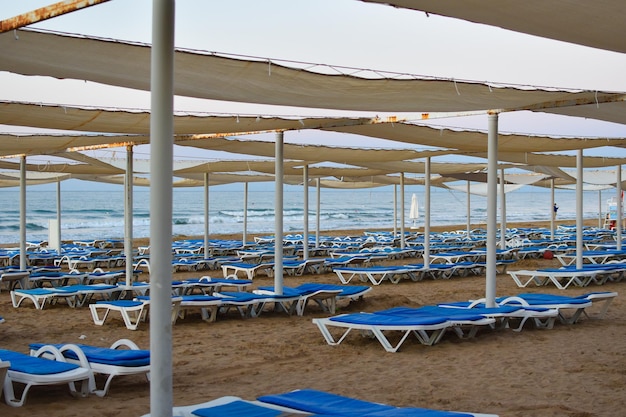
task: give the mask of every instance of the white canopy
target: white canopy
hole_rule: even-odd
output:
[[[360,77],[344,74],[337,68],[319,65],[320,71],[332,70],[331,75],[313,71],[310,64],[304,69],[269,60],[244,60],[203,52],[177,50],[174,57],[176,72],[174,91],[176,95],[226,101],[343,110],[386,112],[447,112],[498,109],[513,110],[549,106],[591,103],[596,104],[588,117],[604,118],[604,109],[611,106],[607,102],[624,100],[624,95],[593,91],[572,91],[499,85],[468,81],[420,77],[403,74],[359,73]],[[150,90],[150,45],[89,37],[27,30],[20,30],[15,33],[0,33],[0,70],[26,75],[36,75],[83,80],[142,90]],[[626,113],[616,113],[622,123],[626,122]]]
[[[372,3],[379,3],[436,14],[499,27],[523,33],[617,52],[626,53],[626,28],[623,23],[623,19],[626,14],[626,3],[622,0],[605,0],[597,1],[575,0],[561,1],[527,0],[523,1],[511,0],[465,0],[461,2],[455,2],[432,0],[361,0]]]

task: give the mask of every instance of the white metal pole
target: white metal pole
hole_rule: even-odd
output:
[[[248,211],[249,183],[244,181],[244,198],[243,211],[244,209],[243,216],[243,224],[242,247],[246,248],[247,243],[247,238],[248,216]]]
[[[126,262],[125,269],[125,285],[128,286],[132,285],[133,275],[134,275],[133,258],[133,216],[133,173],[134,169],[133,160],[133,145],[127,145],[125,185],[125,196],[124,219],[125,230],[124,237],[124,250]]]
[[[210,209],[210,191],[209,186],[210,180],[208,171],[203,174],[204,208],[204,239],[203,243],[204,247],[204,259],[208,259],[210,256],[210,246],[209,242],[210,226],[210,219],[209,215]]]
[[[617,204],[616,232],[617,244],[617,250],[622,250],[622,230],[623,210],[622,189],[621,185],[622,179],[621,166],[620,164],[617,168],[616,190]]]
[[[598,228],[602,228],[603,226],[602,206],[602,190],[598,190]]]
[[[283,162],[284,136],[283,132],[277,132],[275,143],[275,205],[275,234],[274,286],[276,294],[283,294],[283,204],[283,179],[284,167]]]
[[[576,159],[577,170],[576,193],[576,269],[582,269],[583,265],[583,228],[584,226],[583,219],[583,154],[582,149],[578,149]]]
[[[466,181],[466,191],[467,195],[466,214],[467,223],[466,232],[468,240],[471,239],[471,191],[470,180]]]
[[[500,222],[501,226],[500,243],[500,249],[506,249],[507,222],[506,221],[506,205],[505,186],[504,169],[500,169],[500,205],[501,217]]]
[[[488,169],[487,176],[488,182],[487,186],[488,190],[487,205],[487,244],[486,253],[487,257],[486,262],[486,307],[495,307],[496,287],[496,280],[497,272],[496,268],[497,210],[497,189],[498,141],[498,113],[490,112],[488,115]]]
[[[309,184],[308,186],[309,178],[309,174],[308,165],[305,164],[303,168],[303,259],[305,260],[309,259],[309,193]]]
[[[557,214],[554,209],[555,205],[555,189],[554,184],[555,182],[553,177],[551,180],[551,202],[550,207],[551,217],[550,226],[551,236],[551,240],[554,241],[555,237],[555,226],[556,214]]]
[[[431,174],[431,158],[427,157],[425,161],[425,192],[424,205],[425,209],[424,226],[424,254],[423,252],[424,266],[425,268],[429,268],[430,264],[430,237],[431,215],[431,184],[430,180]]]
[[[319,177],[316,180],[316,239],[315,248],[318,249],[320,244],[320,220],[321,212],[320,214],[321,204],[321,181]]]
[[[393,184],[393,193],[394,191],[393,200],[393,207],[394,205],[393,212],[393,235],[395,240],[397,233],[397,187],[398,189],[397,184]]]
[[[27,270],[26,236],[26,156],[22,155],[20,158],[20,225],[20,257],[19,262],[20,270]]]
[[[57,197],[57,223],[56,228],[57,226],[56,241],[54,244],[58,251],[59,256],[61,256],[61,248],[62,244],[61,229],[62,214],[61,193],[61,181],[57,181],[57,193],[56,191]]]
[[[400,179],[400,186],[401,190],[400,201],[401,211],[400,209],[401,217],[401,224],[400,228],[401,238],[400,241],[402,250],[405,248],[405,200],[404,196],[405,192],[405,177],[402,171]]]
[[[173,147],[173,102],[175,11],[175,0],[153,0],[152,26],[151,73],[151,114],[150,121],[151,149],[150,172],[151,185],[150,202],[151,284],[150,329],[151,370],[150,399],[150,416],[155,417],[171,417],[173,404],[172,365],[172,312],[171,293],[172,271],[172,209]]]

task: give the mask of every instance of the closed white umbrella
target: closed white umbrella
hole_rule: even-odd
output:
[[[417,228],[416,224],[419,218],[419,208],[417,195],[414,193],[412,196],[410,210],[409,218],[412,220],[412,228]]]

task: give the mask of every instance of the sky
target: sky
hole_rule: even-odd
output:
[[[176,28],[175,43],[177,47],[242,55],[438,77],[550,87],[614,91],[626,91],[626,55],[522,34],[502,29],[424,13],[354,0],[231,0],[227,1],[179,0],[176,4]],[[71,105],[108,106],[124,108],[150,109],[150,93],[72,80],[58,80],[47,77],[25,77],[0,71],[1,99]],[[151,43],[151,0],[111,1],[36,24],[31,27],[117,39]],[[572,136],[626,137],[626,126],[584,119],[525,112],[500,114],[499,129],[503,132]],[[374,116],[374,114],[255,105],[176,97],[175,110],[215,113],[312,116],[317,115]],[[341,146],[394,147],[406,148],[407,145],[343,134],[308,131],[286,133],[285,142],[323,144]],[[18,2],[3,2],[0,12],[0,20],[50,4],[54,0],[23,0]],[[447,127],[487,129],[487,118],[482,116],[439,119],[430,123]],[[178,159],[197,158],[197,153],[176,147],[175,155]],[[0,125],[1,132],[25,132],[23,128]],[[237,159],[238,156],[210,153],[203,157]],[[148,157],[149,148],[135,149],[136,158]],[[585,155],[607,155],[606,150],[586,151]],[[26,130],[30,133],[44,133],[39,131]]]

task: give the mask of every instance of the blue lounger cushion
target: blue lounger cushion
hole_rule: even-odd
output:
[[[141,301],[127,300],[113,300],[109,301],[101,300],[102,301],[97,301],[96,304],[109,305],[120,307],[135,307],[140,306],[143,304]]]
[[[448,309],[444,307],[430,306],[424,306],[419,308],[407,307],[396,307],[375,312],[376,314],[403,317],[428,317],[438,317],[446,320],[450,319],[475,321],[485,318],[479,313],[474,310],[452,309]]]
[[[281,394],[258,397],[259,401],[325,416],[362,417],[464,417],[471,417],[471,414],[435,410],[420,408],[403,408],[355,399],[321,391],[309,389],[304,389]]]
[[[264,407],[243,401],[233,401],[233,402],[212,407],[193,410],[191,414],[201,417],[247,417],[251,416],[260,417],[277,417],[285,414],[283,411]]]
[[[38,375],[46,375],[57,374],[73,370],[80,366],[69,363],[45,359],[31,356],[21,353],[8,350],[0,349],[0,360],[6,361],[10,361],[10,370],[27,374]]]
[[[108,365],[132,367],[146,366],[150,364],[150,350],[120,349],[114,349],[80,344],[76,344],[84,353],[89,362],[93,362]],[[62,354],[68,358],[77,360],[78,358],[74,352],[70,350],[66,350]],[[29,345],[31,350],[37,350],[46,344],[40,343],[33,343]],[[65,345],[61,344],[52,344],[58,349]]]
[[[444,323],[449,319],[443,316],[407,316],[386,314],[370,313],[351,313],[332,317],[328,320],[333,321],[354,324],[358,324],[378,326],[396,326],[400,327],[405,326],[419,326],[434,325]]]

